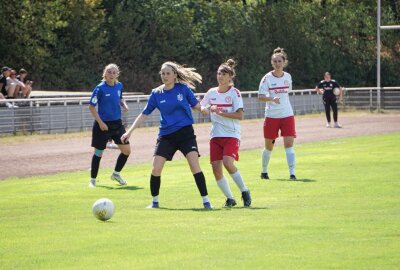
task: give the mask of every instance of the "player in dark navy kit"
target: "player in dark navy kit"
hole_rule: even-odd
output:
[[[334,128],[339,128],[343,127],[338,123],[338,114],[337,99],[337,95],[339,95],[339,100],[342,101],[343,95],[343,89],[335,80],[331,79],[331,75],[329,72],[325,72],[324,76],[324,80],[323,80],[317,85],[315,89],[319,94],[323,94],[323,103],[324,103],[327,122],[326,127],[331,128],[331,121],[330,108],[332,107],[334,123]]]
[[[125,110],[129,109],[122,97],[123,87],[122,83],[118,81],[119,73],[119,67],[115,64],[109,64],[104,68],[103,75],[103,81],[95,87],[91,96],[89,109],[95,120],[92,132],[92,147],[94,147],[94,154],[92,158],[91,169],[91,179],[89,183],[89,187],[96,187],[96,179],[102,154],[110,137],[117,144],[121,152],[117,160],[114,171],[111,176],[111,180],[118,182],[121,185],[125,185],[128,183],[120,176],[120,172],[124,166],[131,152],[129,142],[122,142],[120,138],[125,133],[125,129],[121,119],[121,105]]]
[[[150,184],[151,194],[153,198],[152,203],[148,208],[159,208],[159,202],[158,198],[161,181],[161,174],[166,161],[170,161],[178,149],[186,158],[192,172],[199,191],[202,197],[204,208],[211,210],[212,206],[209,201],[205,178],[199,164],[199,152],[193,126],[194,121],[192,115],[192,109],[200,111],[201,107],[191,88],[194,88],[194,82],[201,82],[201,78],[200,74],[196,73],[194,68],[185,68],[174,62],[165,62],[161,67],[160,73],[163,84],[152,91],[147,104],[142,113],[137,117],[129,130],[121,137],[121,141],[128,142],[131,134],[137,127],[146,120],[148,116],[157,108],[160,112],[160,126],[159,133],[154,153],[153,166],[150,179]]]

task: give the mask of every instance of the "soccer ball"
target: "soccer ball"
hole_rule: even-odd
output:
[[[340,89],[338,88],[334,88],[333,91],[334,95],[338,96],[340,93]]]
[[[93,214],[97,219],[104,221],[108,220],[113,216],[115,209],[114,205],[112,201],[106,198],[103,198],[98,200],[93,204],[92,208]]]

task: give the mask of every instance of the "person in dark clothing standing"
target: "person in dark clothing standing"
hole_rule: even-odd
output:
[[[339,101],[342,101],[343,97],[343,89],[335,80],[331,79],[331,74],[328,72],[324,72],[324,80],[320,81],[320,83],[316,86],[315,90],[316,90],[318,94],[323,94],[323,103],[324,103],[327,122],[326,127],[331,128],[331,119],[330,110],[332,107],[334,124],[333,128],[343,128],[338,122],[338,113],[337,100],[337,96],[339,96]]]

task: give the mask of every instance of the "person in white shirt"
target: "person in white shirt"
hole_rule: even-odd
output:
[[[243,102],[240,91],[233,86],[233,80],[235,76],[235,60],[229,59],[228,61],[220,65],[217,72],[218,87],[211,88],[206,94],[201,102],[201,111],[203,115],[210,115],[212,124],[210,146],[210,160],[215,178],[220,189],[227,198],[225,204],[226,207],[234,207],[237,203],[232,193],[228,182],[223,173],[224,166],[242,193],[243,202],[245,207],[250,207],[251,203],[251,199],[250,192],[244,182],[240,173],[234,163],[234,161],[239,159],[240,134],[241,134],[239,121],[243,119],[244,113],[243,106]]]
[[[25,85],[25,84],[17,79],[17,74],[16,70],[11,70],[9,77],[7,77],[7,84],[6,88],[7,92],[7,96],[10,98],[17,98],[20,90],[25,91],[26,86]]]
[[[294,115],[292,107],[289,98],[289,93],[292,89],[292,80],[291,75],[283,70],[288,64],[287,56],[283,48],[278,47],[274,51],[271,57],[271,63],[274,69],[266,74],[262,79],[260,83],[258,97],[259,101],[266,102],[265,112],[264,131],[265,147],[262,154],[262,166],[261,179],[269,179],[268,172],[268,165],[274,145],[275,139],[279,137],[279,130],[282,137],[283,137],[289,171],[291,180],[296,180],[295,171],[295,152],[293,146],[296,135]]]

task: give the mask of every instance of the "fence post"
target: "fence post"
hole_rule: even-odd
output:
[[[12,108],[12,113],[13,111],[12,116],[13,132],[14,135],[16,135],[16,126],[15,115],[16,117],[15,111],[14,102],[12,102],[13,107]]]
[[[370,110],[372,113],[373,108],[372,110],[372,100],[373,102],[372,98],[372,94],[373,90],[371,89],[369,90],[370,96]]]
[[[50,103],[52,102],[48,101],[47,105],[48,109],[49,125],[48,130],[48,134],[52,133],[51,132],[52,126],[51,111]]]
[[[69,116],[69,112],[67,104],[67,101],[64,101],[64,106],[66,111],[65,114],[66,114],[65,117],[65,129],[64,133],[67,133],[68,132]]]
[[[380,86],[377,90],[377,111],[380,112],[381,110],[381,88]]]

